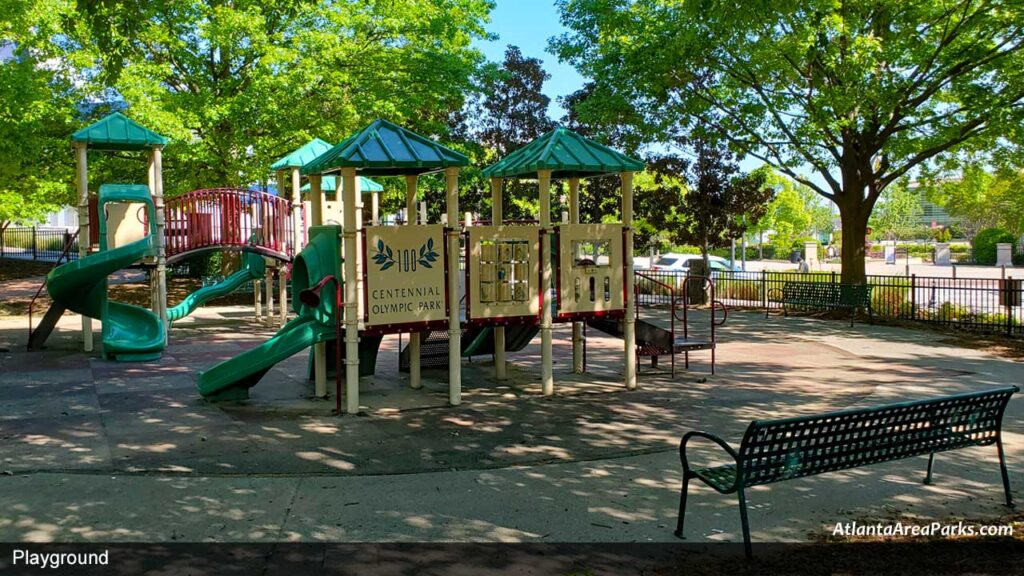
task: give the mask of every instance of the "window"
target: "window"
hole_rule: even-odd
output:
[[[610,240],[579,240],[572,243],[573,262],[573,266],[578,267],[608,267],[611,250]]]
[[[676,257],[661,257],[654,265],[668,267],[673,266],[680,259]]]

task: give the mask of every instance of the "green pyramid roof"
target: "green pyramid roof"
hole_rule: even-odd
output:
[[[644,169],[644,163],[580,135],[568,129],[559,127],[541,136],[492,165],[485,168],[481,173],[486,177],[502,177],[535,176],[538,170],[552,170],[552,178],[588,177],[611,173],[640,171]]]
[[[368,176],[386,176],[423,174],[449,167],[466,166],[470,160],[464,155],[390,122],[379,119],[332,148],[302,168],[302,174],[312,174],[332,172],[344,167],[355,167]]]
[[[142,126],[118,112],[114,112],[93,124],[77,131],[72,136],[72,142],[86,142],[88,147],[98,150],[143,150],[157,145],[162,146],[167,144],[167,138]]]
[[[292,167],[300,167],[304,166],[325,152],[331,149],[331,144],[318,138],[314,139],[273,163],[270,170],[279,170]]]
[[[361,193],[380,192],[384,190],[383,186],[375,181],[365,177],[359,176]],[[321,183],[321,192],[326,193],[333,193],[337,191],[337,178],[333,176],[327,176],[322,178]],[[300,192],[305,193],[311,191],[311,185],[307,183],[300,188]]]

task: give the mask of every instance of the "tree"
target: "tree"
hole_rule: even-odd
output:
[[[558,0],[562,21],[570,31],[552,41],[552,50],[601,86],[597,93],[632,105],[641,119],[635,125],[651,141],[670,139],[702,125],[729,142],[736,151],[763,161],[837,204],[842,222],[842,282],[864,283],[864,238],[870,212],[885,188],[924,164],[964,148],[997,146],[1021,137],[1020,123],[1024,117],[1024,77],[1018,73],[1024,64],[1024,4],[986,0],[917,1],[879,0],[752,2],[737,10],[733,4],[700,2]],[[606,108],[595,104],[590,110],[600,113]],[[818,174],[814,180],[802,168]]]
[[[484,147],[478,161],[487,164],[495,162],[554,128],[555,124],[548,115],[550,98],[543,93],[544,82],[550,79],[550,74],[545,71],[541,60],[524,56],[517,46],[507,46],[503,62],[485,64],[475,77],[475,91],[460,115],[456,133],[464,134],[465,141],[475,141]],[[504,216],[508,219],[535,218],[539,205],[536,185],[515,180],[505,180],[504,185]],[[478,177],[466,183],[470,195],[469,202],[491,197],[489,183]]]
[[[662,157],[652,163],[651,170],[655,173],[656,195],[664,197],[673,191],[679,200],[677,209],[670,211],[671,204],[663,205],[663,211],[679,224],[672,230],[673,241],[680,244],[691,244],[700,247],[707,270],[709,249],[728,246],[731,241],[745,233],[748,226],[763,217],[774,192],[766,183],[764,174],[760,171],[745,175],[739,173],[739,167],[732,153],[723,147],[704,140],[695,140],[692,145],[697,159],[690,164],[678,156]],[[687,188],[682,192],[667,179],[679,174],[685,174]]]
[[[874,231],[891,240],[909,236],[916,229],[920,229],[923,210],[920,191],[915,188],[911,188],[903,181],[887,188],[871,220],[871,226]]]
[[[1024,171],[1014,168],[990,169],[980,162],[971,162],[962,169],[959,174],[940,178],[935,176],[924,183],[923,188],[925,196],[928,200],[945,209],[970,238],[979,231],[986,228],[1001,228],[1018,235],[1024,233]]]
[[[41,220],[49,213],[72,199],[73,172],[71,168],[69,138],[73,124],[74,103],[78,93],[68,51],[73,49],[59,33],[61,19],[67,12],[62,4],[44,1],[35,3],[0,3],[8,19],[0,27],[0,113],[0,202],[0,234],[11,224],[31,224]]]
[[[448,113],[461,107],[472,76],[482,58],[471,42],[486,35],[483,26],[492,5],[488,0],[370,0],[362,2],[340,2],[244,0],[239,2],[188,0],[173,3],[134,1],[113,3],[102,0],[83,0],[81,9],[102,52],[100,81],[120,98],[136,120],[172,138],[164,158],[168,193],[221,185],[244,185],[265,180],[269,163],[315,136],[338,141],[374,118],[385,117],[428,135],[446,137]]]
[[[633,179],[634,193],[633,218],[634,246],[639,249],[659,249],[671,241],[671,229],[678,225],[680,216],[674,210],[685,184],[682,177],[686,163],[680,163],[671,171],[664,170],[657,176],[649,170],[637,173]],[[561,121],[568,128],[584,136],[636,157],[640,156],[637,149],[638,140],[630,133],[629,122],[623,121],[618,114],[586,115],[582,113],[591,103],[599,100],[592,97],[596,86],[589,82],[581,89],[561,98],[561,103],[566,112]],[[616,175],[587,179],[582,182],[579,197],[581,222],[621,221],[621,181]],[[620,113],[628,113],[628,109],[619,109]],[[682,159],[672,157],[674,163]],[[662,159],[663,164],[669,160]]]

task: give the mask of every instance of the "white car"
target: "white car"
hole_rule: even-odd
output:
[[[684,273],[688,272],[691,261],[703,259],[700,254],[682,254],[670,253],[663,255],[657,259],[651,267],[652,270]],[[731,267],[728,260],[717,256],[708,255],[709,264],[712,271],[740,271],[739,267]]]

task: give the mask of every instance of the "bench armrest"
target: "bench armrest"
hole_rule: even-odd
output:
[[[700,431],[690,431],[683,436],[680,442],[680,458],[683,468],[684,474],[689,475],[691,470],[686,454],[686,448],[689,441],[693,438],[701,438],[709,440],[720,446],[724,451],[730,455],[735,462],[737,467],[736,481],[734,485],[734,489],[738,489],[740,481],[740,461],[739,454],[723,439],[711,433]]]

